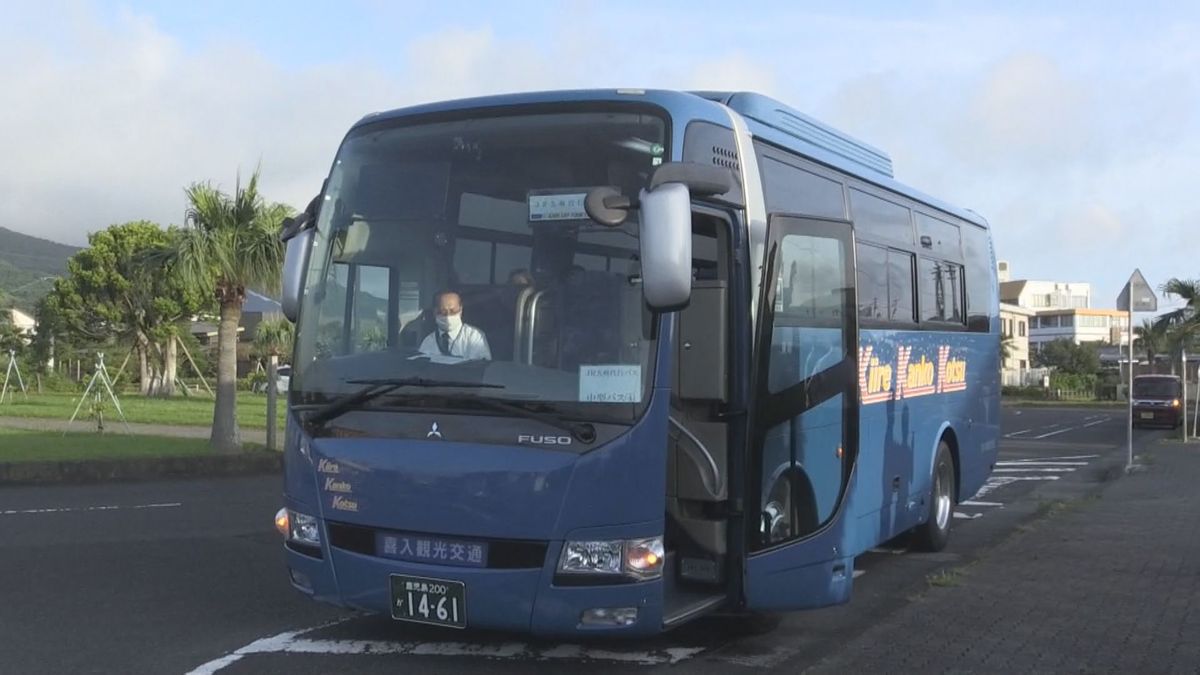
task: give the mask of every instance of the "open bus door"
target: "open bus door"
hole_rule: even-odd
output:
[[[847,497],[850,493],[858,442],[858,333],[852,224],[846,221],[772,215],[768,225],[768,253],[762,286],[758,333],[755,337],[754,385],[747,478],[747,558],[745,563],[744,598],[748,609],[771,610],[814,608],[847,602],[852,588],[852,558],[847,553]]]

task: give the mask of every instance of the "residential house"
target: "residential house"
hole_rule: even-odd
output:
[[[1000,310],[1001,337],[1008,340],[1009,348],[1009,354],[1002,364],[1002,370],[1027,370],[1030,366],[1030,321],[1036,314],[1031,310],[1007,303],[1001,302]]]
[[[251,356],[251,346],[259,324],[265,320],[283,317],[281,306],[278,301],[255,291],[247,290],[246,299],[242,309],[241,321],[238,327],[238,378],[247,375],[254,367],[254,362]],[[218,332],[217,322],[197,319],[191,323],[190,331],[202,345],[215,345]]]
[[[9,308],[11,309],[0,310],[4,314],[6,319],[19,330],[28,337],[32,338],[36,331],[36,320],[28,314],[16,308]]]

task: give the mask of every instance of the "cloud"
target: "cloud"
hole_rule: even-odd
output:
[[[213,179],[227,188],[262,162],[264,192],[271,198],[302,206],[319,187],[341,135],[361,114],[405,100],[398,84],[369,70],[320,66],[291,72],[267,61],[250,49],[224,44],[190,52],[146,17],[123,12],[110,26],[83,12],[63,22],[70,27],[59,39],[73,46],[64,56],[14,39],[2,42],[0,59],[21,66],[0,71],[0,90],[7,92],[0,120],[7,160],[0,165],[0,224],[72,243],[82,243],[85,233],[121,221],[146,218],[164,223],[181,222],[184,211],[183,188],[194,181]]]
[[[752,91],[768,95],[778,95],[778,88],[773,70],[764,64],[755,61],[742,52],[733,52],[720,57],[703,61],[696,65],[687,76],[685,88],[700,90],[731,91]]]
[[[1078,82],[1066,76],[1052,58],[1040,53],[1023,53],[1010,56],[994,66],[973,93],[964,119],[965,127],[956,135],[961,142],[957,147],[974,155],[982,154],[1001,161],[1007,159],[1025,164],[1051,162],[1066,155],[1075,155],[1087,150],[1092,134],[1090,127],[1092,103],[1087,90]]]
[[[1097,297],[1113,296],[1135,265],[1154,277],[1200,275],[1191,241],[1200,212],[1193,195],[1200,165],[1200,22],[1186,12],[1062,11],[1040,8],[973,11],[945,6],[899,12],[845,9],[821,13],[794,5],[735,8],[573,2],[558,8],[497,9],[489,15],[470,6],[421,8],[392,43],[390,22],[404,22],[408,12],[385,4],[364,11],[388,17],[377,26],[330,25],[336,35],[362,37],[352,48],[317,44],[300,65],[270,54],[266,36],[247,29],[207,42],[178,28],[170,32],[146,13],[92,11],[87,4],[13,6],[0,27],[1,90],[5,95],[0,111],[0,224],[74,243],[109,223],[145,218],[167,223],[182,220],[184,186],[211,178],[227,188],[261,162],[266,196],[302,207],[317,189],[347,128],[365,113],[427,101],[521,90],[629,86],[755,90],[775,96],[893,155],[898,179],[946,201],[975,209],[992,221],[997,248],[1019,275],[1089,279],[1097,284]]]

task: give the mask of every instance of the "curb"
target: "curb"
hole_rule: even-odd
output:
[[[229,477],[280,473],[282,469],[282,453],[256,452],[237,455],[204,455],[180,457],[46,462],[26,462],[0,463],[0,487],[12,485],[73,485],[112,482],[142,481],[159,479]]]

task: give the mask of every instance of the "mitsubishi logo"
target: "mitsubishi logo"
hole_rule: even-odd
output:
[[[427,434],[427,439],[433,438],[434,439],[442,440],[443,436],[439,430],[439,426],[437,422],[433,422],[430,430]]]

